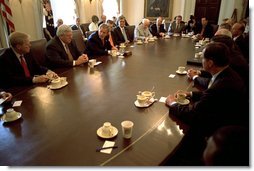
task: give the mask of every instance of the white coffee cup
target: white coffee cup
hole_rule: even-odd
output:
[[[122,122],[121,123],[122,129],[123,137],[128,139],[132,137],[132,133],[134,124],[132,121],[127,120]]]
[[[103,124],[102,131],[102,135],[105,136],[111,136],[112,134],[112,127],[110,122],[106,122]]]
[[[8,120],[9,119],[13,119],[17,117],[17,113],[13,108],[9,108],[9,110],[8,108],[5,114],[6,119]]]
[[[200,57],[199,53],[195,53],[195,58],[199,58]]]
[[[143,105],[147,102],[148,98],[146,96],[142,95],[137,95],[137,99],[140,105]]]
[[[54,88],[56,88],[60,86],[61,86],[61,79],[59,78],[55,79],[54,78],[51,82],[51,86]]]
[[[93,59],[89,60],[88,66],[89,65],[92,69],[94,67],[96,63],[96,59]]]
[[[184,103],[186,98],[186,94],[181,92],[177,93],[176,96],[177,102],[182,103]]]
[[[60,80],[61,80],[61,84],[65,84],[67,79],[67,77],[61,77]]]
[[[179,66],[178,69],[179,73],[180,71],[181,73],[185,71],[185,67],[183,66]]]
[[[147,97],[148,100],[154,97],[155,96],[155,92],[147,91],[142,91],[144,92],[139,92],[140,94],[146,97]]]

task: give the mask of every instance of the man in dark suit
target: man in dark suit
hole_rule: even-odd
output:
[[[72,41],[72,31],[70,27],[64,24],[59,27],[57,31],[57,35],[47,43],[46,50],[46,55],[47,61],[49,66],[53,68],[60,67],[71,67],[80,65],[88,61],[88,58],[86,54],[81,54],[83,53],[79,52],[77,47],[74,41]]]
[[[113,30],[115,38],[115,42],[118,46],[121,43],[129,43],[130,41],[130,35],[127,29],[126,30],[125,21],[125,17],[123,16],[119,16],[118,20],[118,24],[120,24]]]
[[[168,30],[168,32],[173,34],[174,33],[181,34],[184,30],[185,32],[186,27],[184,22],[182,21],[182,17],[183,16],[180,15],[176,16],[176,20],[172,22]]]
[[[86,51],[89,56],[90,57],[95,58],[93,57],[101,56],[105,55],[110,54],[110,50],[117,50],[117,48],[111,46],[109,39],[109,26],[106,24],[101,24],[98,31],[95,32],[90,35],[87,41],[87,46]]]
[[[32,85],[34,83],[42,83],[46,82],[50,79],[58,77],[57,74],[50,70],[45,67],[39,65],[35,60],[33,56],[29,53],[31,44],[30,45],[29,37],[27,34],[19,32],[14,32],[10,34],[9,39],[11,47],[6,49],[0,57],[0,77],[1,75],[0,83],[0,87],[4,88],[8,88],[16,86]]]
[[[244,34],[245,28],[244,24],[240,23],[235,23],[232,27],[232,31],[231,29],[233,39],[243,55],[247,61],[248,63],[249,61],[249,40],[247,39],[245,39]]]
[[[213,28],[209,22],[206,18],[207,17],[203,17],[201,20],[201,24],[200,22],[196,24],[198,25],[197,26],[194,32],[196,34],[197,34],[198,39],[200,39],[200,40],[204,38],[212,38],[214,34],[213,33]]]
[[[162,24],[163,19],[162,17],[158,17],[156,21],[156,23],[152,24],[150,27],[150,32],[151,32],[153,36],[159,37],[163,37],[165,34],[166,30],[164,28],[164,24]]]
[[[213,77],[198,83],[207,88],[203,91],[184,92],[193,102],[193,104],[186,105],[182,105],[178,103],[174,95],[168,95],[166,102],[170,109],[170,113],[169,116],[173,115],[188,124],[190,128],[184,138],[177,154],[179,159],[183,159],[185,157],[186,160],[192,160],[201,158],[205,147],[205,137],[210,136],[217,129],[223,126],[231,124],[236,124],[248,126],[249,116],[248,112],[244,109],[249,105],[245,103],[248,99],[244,99],[245,91],[244,82],[236,72],[228,66],[229,64],[228,50],[227,46],[222,43],[215,42],[207,45],[203,51],[203,59],[202,61],[204,70],[209,72]]]

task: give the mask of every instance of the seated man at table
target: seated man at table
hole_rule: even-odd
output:
[[[145,18],[142,21],[142,23],[140,25],[136,26],[134,34],[135,40],[141,39],[142,40],[146,40],[144,41],[149,40],[147,39],[153,37],[153,36],[149,30],[150,22],[150,20]]]
[[[129,43],[130,41],[130,36],[128,30],[126,29],[125,22],[125,18],[122,14],[122,16],[119,16],[118,20],[118,24],[119,24],[113,31],[115,36],[115,40],[117,45],[120,45],[120,43]]]
[[[86,51],[89,56],[93,58],[94,57],[96,57],[106,55],[110,53],[109,51],[112,50],[117,50],[117,48],[111,46],[109,39],[109,26],[106,24],[101,24],[98,31],[95,32],[90,35],[87,41],[87,44]]]
[[[162,24],[163,19],[162,17],[158,17],[156,21],[156,23],[152,24],[150,27],[150,32],[151,32],[153,36],[159,37],[163,37],[165,35],[166,31],[164,28],[164,24]]]
[[[59,26],[56,36],[47,43],[46,48],[46,56],[48,65],[53,68],[60,67],[71,67],[80,65],[87,62],[88,61],[88,57],[86,54],[82,54],[78,49],[74,41],[72,41],[72,30],[68,25],[62,24],[64,25]]]
[[[179,15],[177,17],[176,15],[176,20],[171,23],[168,29],[168,32],[172,34],[175,34],[173,33],[181,34],[184,30],[185,32],[186,27],[184,22],[182,21],[182,17],[183,16]]]
[[[214,34],[213,33],[213,28],[209,22],[206,17],[203,17],[201,20],[201,24],[200,21],[198,24],[197,22],[197,26],[195,32],[195,33],[198,39],[201,39],[199,40],[206,38],[212,38]]]
[[[0,82],[0,87],[4,88],[8,88],[18,86],[31,85],[34,83],[42,83],[46,82],[50,79],[58,77],[57,74],[50,70],[45,67],[39,65],[31,54],[30,51],[30,47],[31,45],[29,39],[29,35],[19,32],[12,32],[9,37],[9,42],[11,47],[5,50],[0,57],[0,73],[1,77]]]
[[[192,100],[193,104],[189,104],[181,105],[176,99],[176,95],[168,95],[166,102],[170,109],[169,115],[173,115],[175,116],[190,126],[190,128],[186,136],[183,141],[182,151],[185,151],[184,155],[190,155],[189,159],[200,158],[204,149],[204,141],[205,137],[210,136],[214,131],[220,127],[230,124],[248,125],[249,115],[246,109],[248,105],[247,99],[244,99],[245,89],[244,82],[236,72],[229,67],[228,47],[222,43],[215,42],[207,45],[203,51],[203,58],[202,62],[204,70],[208,71],[212,76],[212,78],[208,80],[203,80],[202,85],[207,88],[203,91],[184,92],[186,96]]]

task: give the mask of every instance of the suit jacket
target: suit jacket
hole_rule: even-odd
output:
[[[176,26],[177,28],[176,21],[174,21],[170,26],[168,32],[175,33],[182,33],[180,32],[185,31],[186,27],[184,22],[180,22],[180,26],[177,30]]]
[[[244,35],[240,35],[235,41],[235,42],[237,46],[240,50],[247,62],[249,63],[249,42],[247,41],[246,40],[243,36]]]
[[[190,124],[191,127],[196,128],[204,135],[208,136],[220,127],[230,124],[245,124],[249,122],[248,109],[248,103],[245,102],[249,99],[244,98],[245,92],[245,87],[243,81],[235,71],[229,67],[228,67],[220,73],[213,82],[212,86],[204,91],[193,92],[191,99],[195,103],[192,105],[188,105],[182,106],[176,103],[170,107],[170,113],[177,116],[184,121]],[[204,85],[202,86],[207,86],[209,80],[202,80],[204,81],[199,83]]]
[[[159,32],[158,33],[157,26],[156,24],[152,24],[150,27],[150,32],[151,32],[153,36],[161,37],[159,33],[162,33],[160,32],[165,33],[166,31],[164,28],[164,24],[161,24],[159,28]]]
[[[119,45],[121,43],[125,43],[125,40],[120,27],[118,27],[120,26],[116,27],[113,31],[115,38],[115,44]],[[124,27],[126,34],[128,40],[130,41],[131,40],[130,35],[127,29],[125,28],[127,27]]]
[[[0,83],[0,87],[5,89],[8,88],[16,86],[32,85],[32,80],[34,75],[41,75],[46,73],[48,69],[45,67],[39,65],[32,56],[31,53],[25,54],[24,57],[26,61],[28,69],[29,69],[31,77],[27,78],[25,75],[23,68],[20,62],[14,52],[12,48],[9,48],[5,50],[0,57],[0,77],[1,75]]]
[[[213,29],[213,28],[210,23],[208,23],[205,28],[204,30],[203,37],[204,38],[212,38],[214,36]],[[202,24],[200,23],[198,23],[196,28],[194,32],[196,34],[200,34],[202,30]]]
[[[86,52],[87,53],[89,57],[93,57],[106,55],[108,54],[108,50],[111,50],[112,47],[109,41],[109,37],[107,35],[104,40],[104,46],[102,41],[99,37],[98,32],[97,30],[96,32],[92,33],[89,37],[87,41]]]
[[[73,65],[73,61],[70,61],[64,47],[59,38],[59,37],[56,36],[48,42],[46,46],[46,59],[48,66],[52,68],[61,67],[72,67]],[[78,59],[78,58],[81,54],[78,49],[74,41],[73,41],[69,44],[68,45],[69,49],[72,55],[74,60]]]

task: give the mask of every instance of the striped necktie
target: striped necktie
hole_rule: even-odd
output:
[[[20,58],[20,62],[22,66],[26,77],[30,77],[30,72],[28,68],[25,60],[23,55],[21,55]]]
[[[73,61],[73,57],[71,53],[67,44],[65,44],[66,52],[68,56],[69,61]]]

